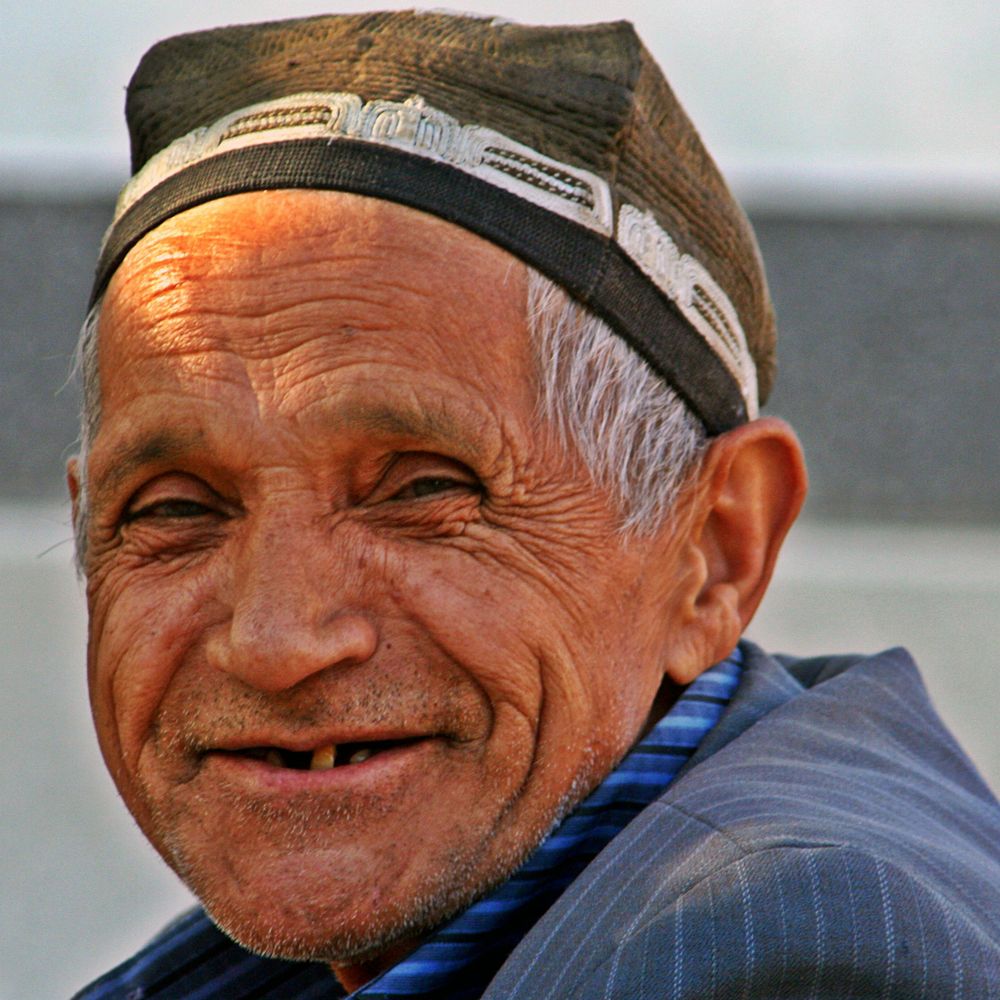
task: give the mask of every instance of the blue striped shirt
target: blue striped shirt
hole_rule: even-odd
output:
[[[617,833],[662,793],[719,719],[739,684],[743,656],[738,648],[731,656],[704,673],[686,688],[676,703],[606,779],[545,840],[511,878],[442,927],[410,955],[350,995],[352,1000],[380,1000],[384,998],[447,997],[451,1000],[472,1000],[481,996],[509,954],[543,914]],[[224,996],[236,1000],[341,1000],[346,996],[327,966],[316,963],[293,963],[254,956],[227,939],[198,908],[178,919],[134,957],[81,992],[75,1000],[143,1000],[147,998],[197,1000]]]

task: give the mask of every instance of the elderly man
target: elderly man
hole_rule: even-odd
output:
[[[307,19],[186,35],[154,46],[133,77],[127,102],[135,170],[104,243],[82,348],[86,406],[82,450],[68,471],[91,617],[89,673],[96,728],[111,775],[146,836],[204,904],[80,996],[94,997],[715,997],[986,996],[1000,992],[998,806],[932,711],[907,656],[778,661],[741,640],[806,490],[800,447],[785,423],[756,416],[772,379],[773,315],[747,224],[651,58],[626,24],[552,29],[414,12]]]

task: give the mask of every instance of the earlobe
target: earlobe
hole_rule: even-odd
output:
[[[808,482],[801,447],[791,427],[777,418],[763,418],[717,437],[706,454],[691,500],[690,556],[700,564],[700,587],[690,595],[688,629],[693,662],[700,665],[689,678],[674,678],[683,683],[730,653],[755,612],[767,588],[782,543],[804,502]]]

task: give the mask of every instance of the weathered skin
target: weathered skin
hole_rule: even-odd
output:
[[[763,593],[780,539],[801,503],[804,476],[793,436],[777,421],[762,421],[719,439],[671,525],[654,535],[622,541],[614,508],[535,415],[535,369],[525,329],[524,267],[502,250],[438,219],[388,203],[328,192],[273,192],[224,198],[178,215],[141,241],[112,279],[100,326],[101,422],[89,459],[89,673],[94,716],[105,760],[142,829],[228,932],[255,950],[327,960],[350,989],[407,952],[427,930],[512,870],[562,812],[608,773],[671,693],[729,651]],[[363,763],[314,772],[277,767],[232,751],[270,745],[305,751],[332,744],[414,737],[419,740]]]

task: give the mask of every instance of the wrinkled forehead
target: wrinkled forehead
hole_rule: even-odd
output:
[[[102,389],[109,400],[129,366],[173,365],[179,374],[207,367],[226,357],[238,357],[248,371],[307,363],[317,368],[349,358],[354,365],[404,361],[415,381],[432,373],[477,384],[487,377],[531,383],[526,316],[525,265],[503,249],[437,217],[385,201],[337,192],[287,190],[242,194],[212,201],[174,216],[142,239],[130,252],[109,285],[102,312],[100,334]]]
[[[320,277],[335,288],[347,283],[374,288],[393,283],[412,285],[434,279],[437,286],[459,288],[472,273],[481,278],[487,273],[507,291],[516,293],[524,266],[517,258],[489,241],[438,217],[385,200],[341,192],[288,189],[230,195],[189,209],[165,220],[132,248],[109,283],[103,306],[121,302],[155,304],[161,296],[195,295],[224,278],[241,295],[294,293],[302,283]]]

